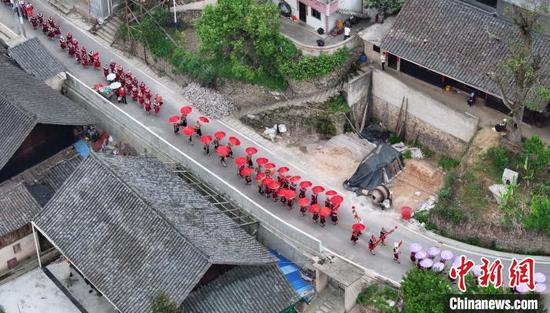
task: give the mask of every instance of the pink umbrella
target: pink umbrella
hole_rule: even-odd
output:
[[[209,119],[208,118],[204,116],[200,116],[199,119],[200,122],[205,123],[209,123]]]
[[[361,223],[354,223],[352,226],[352,230],[355,231],[363,231],[365,229],[365,225]]]
[[[304,189],[308,188],[312,186],[312,183],[309,181],[303,181],[299,184],[300,188],[304,188]]]
[[[334,196],[330,200],[332,204],[336,206],[337,205],[341,204],[343,202],[344,198],[342,196],[338,195]]]
[[[295,183],[301,179],[301,176],[293,176],[288,180],[292,183]]]
[[[274,189],[272,190],[280,188],[280,186],[281,186],[279,182],[275,181],[272,181],[269,185],[268,187],[271,189]]]
[[[442,260],[447,261],[452,259],[454,255],[453,254],[451,251],[447,250],[443,250],[440,255]]]
[[[539,272],[536,272],[534,276],[534,279],[535,283],[542,283],[546,282],[546,277],[543,273]]]
[[[243,168],[240,172],[241,176],[245,177],[250,175],[254,170],[253,168],[247,167],[245,168]]]
[[[256,163],[261,166],[267,164],[269,162],[267,158],[263,157],[260,157],[256,159]]]
[[[270,170],[276,167],[277,166],[273,163],[268,163],[264,165],[264,168],[268,170]]]
[[[185,114],[186,115],[191,113],[192,112],[192,108],[189,106],[182,106],[180,109],[181,114]]]
[[[296,195],[296,191],[288,189],[287,189],[284,196],[285,198],[290,200],[295,198],[297,194]]]
[[[181,116],[174,115],[176,116],[172,116],[169,118],[169,122],[171,123],[175,123],[179,122],[181,118],[179,117]]]
[[[266,178],[266,175],[263,173],[258,173],[256,176],[256,181],[260,181]]]
[[[312,188],[312,192],[316,194],[322,193],[325,189],[324,187],[320,186],[315,186]]]
[[[225,146],[222,145],[217,148],[216,151],[219,156],[226,157],[229,153],[229,147]]]
[[[277,196],[281,197],[285,197],[286,193],[287,190],[289,190],[285,188],[281,188],[277,190]]]
[[[422,250],[422,246],[421,245],[417,243],[412,243],[414,244],[411,244],[410,248],[410,252],[415,253],[420,252]]]
[[[278,170],[278,173],[281,174],[283,174],[289,171],[289,168],[285,166],[282,166],[284,167],[280,167]]]
[[[228,141],[231,145],[235,146],[239,146],[240,144],[240,142],[238,138],[232,136],[230,137],[229,137]]]
[[[271,179],[273,178],[267,177],[262,181],[262,185],[267,186],[268,186],[269,189],[269,185],[275,180]]]
[[[212,137],[207,135],[205,135],[201,136],[201,139],[200,139],[202,143],[206,144],[210,144],[212,141]]]
[[[535,291],[539,293],[542,293],[546,291],[547,287],[547,285],[543,283],[537,283],[535,286]]]
[[[219,131],[215,133],[214,136],[215,138],[219,140],[223,139],[226,135],[225,132],[221,131]]]
[[[422,268],[427,269],[431,268],[433,265],[433,261],[431,259],[427,258],[426,259],[422,259],[419,264]]]
[[[301,198],[296,202],[301,206],[299,207],[304,207],[310,204],[310,199],[308,198]]]
[[[235,161],[234,161],[237,166],[241,166],[247,163],[247,161],[245,157],[239,157],[235,158]]]
[[[190,126],[186,126],[183,130],[183,134],[187,136],[191,136],[195,133],[195,129],[194,128]]]
[[[337,195],[337,192],[334,190],[328,190],[330,191],[326,191],[325,194],[327,196],[332,196]]]
[[[319,212],[320,214],[320,216],[325,217],[329,216],[331,212],[331,209],[327,207],[322,207]]]
[[[309,212],[312,213],[318,213],[320,209],[319,205],[317,204],[312,204],[309,209]]]

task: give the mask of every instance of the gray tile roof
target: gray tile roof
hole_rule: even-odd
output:
[[[240,313],[247,312],[278,313],[296,301],[296,295],[286,278],[276,265],[270,265],[268,266],[239,266],[227,272],[208,284],[192,292],[184,302],[182,306],[184,313]]]
[[[38,123],[61,125],[86,125],[95,123],[92,115],[78,105],[49,87],[44,83],[27,74],[9,62],[6,56],[0,56],[0,135],[0,165],[0,169],[5,165],[23,142],[27,136]]]
[[[58,74],[58,73],[66,71],[65,67],[52,55],[45,48],[36,37],[20,43],[15,46],[8,48],[8,53],[21,67],[26,72],[41,80],[46,80]]]
[[[18,229],[31,222],[31,219],[40,212],[41,208],[34,198],[22,184],[15,184],[8,182],[0,185],[0,236],[1,236]]]
[[[210,257],[210,261],[215,264],[250,265],[268,264],[276,261],[269,251],[243,230],[230,218],[215,207],[195,190],[174,174],[167,170],[165,166],[157,159],[141,157],[116,157],[98,156],[105,163],[130,186],[136,190],[150,205],[164,216],[174,227],[197,247]]]
[[[45,184],[52,188],[55,192],[56,191],[61,188],[62,185],[67,179],[76,169],[83,160],[80,156],[77,155],[67,160],[64,160],[56,164],[47,171],[44,176],[40,181],[40,182]]]
[[[160,291],[165,292],[170,298],[179,303],[185,299],[210,266],[207,256],[194,246],[171,225],[153,209],[131,188],[120,178],[108,169],[105,164],[92,155],[85,160],[67,180],[34,221],[38,228],[43,231],[104,295],[114,303],[118,309],[125,313],[150,312],[150,302],[152,295]]]
[[[482,90],[496,95],[500,95],[496,84],[486,76],[486,72],[494,72],[499,64],[500,60],[505,60],[508,56],[507,44],[516,36],[516,31],[513,25],[482,10],[457,0],[408,0],[401,10],[392,28],[382,42],[382,48],[397,56]],[[542,71],[546,74],[546,84],[550,86],[550,39],[546,36],[539,36],[535,43],[535,51],[543,57]]]

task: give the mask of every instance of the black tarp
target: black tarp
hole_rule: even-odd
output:
[[[345,187],[352,190],[363,189],[371,190],[375,187],[384,183],[384,171],[386,174],[388,179],[390,179],[398,173],[402,168],[399,152],[390,145],[386,143],[380,144],[364,158],[351,178],[350,178],[343,183]]]

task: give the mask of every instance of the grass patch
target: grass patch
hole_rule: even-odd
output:
[[[490,196],[489,194],[490,192],[484,184],[478,175],[474,173],[474,170],[467,170],[462,177],[463,187],[462,197],[461,197],[460,201],[462,205],[470,209],[479,210],[486,207],[489,203]]]
[[[393,304],[397,302],[399,298],[399,294],[397,290],[389,287],[374,283],[367,287],[364,291],[359,294],[356,303],[367,306],[372,306],[378,310],[382,313],[397,313],[398,311],[395,307],[388,304],[388,301],[393,301]]]
[[[412,159],[412,154],[411,150],[407,149],[407,150],[402,151],[402,153],[401,153],[404,159]]]
[[[446,171],[448,171],[457,168],[460,163],[460,161],[444,157],[441,157],[438,162],[439,166],[440,166]]]
[[[332,98],[322,104],[322,108],[327,111],[334,113],[343,112],[341,113],[346,113],[350,112],[350,108],[343,96],[339,95],[337,96]]]
[[[435,155],[434,151],[429,148],[421,143],[419,139],[418,138],[413,141],[412,141],[410,145],[417,148],[421,149],[424,158],[429,158]]]
[[[388,143],[391,145],[402,142],[403,141],[401,137],[397,135],[392,133],[390,135],[388,139]]]
[[[336,127],[331,119],[326,115],[319,115],[321,116],[310,117],[306,119],[306,124],[313,130],[317,133],[323,135],[327,137],[331,137],[336,135],[337,131]]]

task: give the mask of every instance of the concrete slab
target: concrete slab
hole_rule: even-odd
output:
[[[58,287],[43,273],[41,269],[37,268],[7,283],[0,286],[0,304],[8,313],[13,312],[37,313],[52,312],[52,307],[56,313],[81,313]]]
[[[313,265],[314,267],[322,272],[340,284],[346,287],[351,285],[360,279],[365,275],[365,272],[361,269],[346,262],[339,258],[334,258],[330,259],[326,258],[321,260]]]

